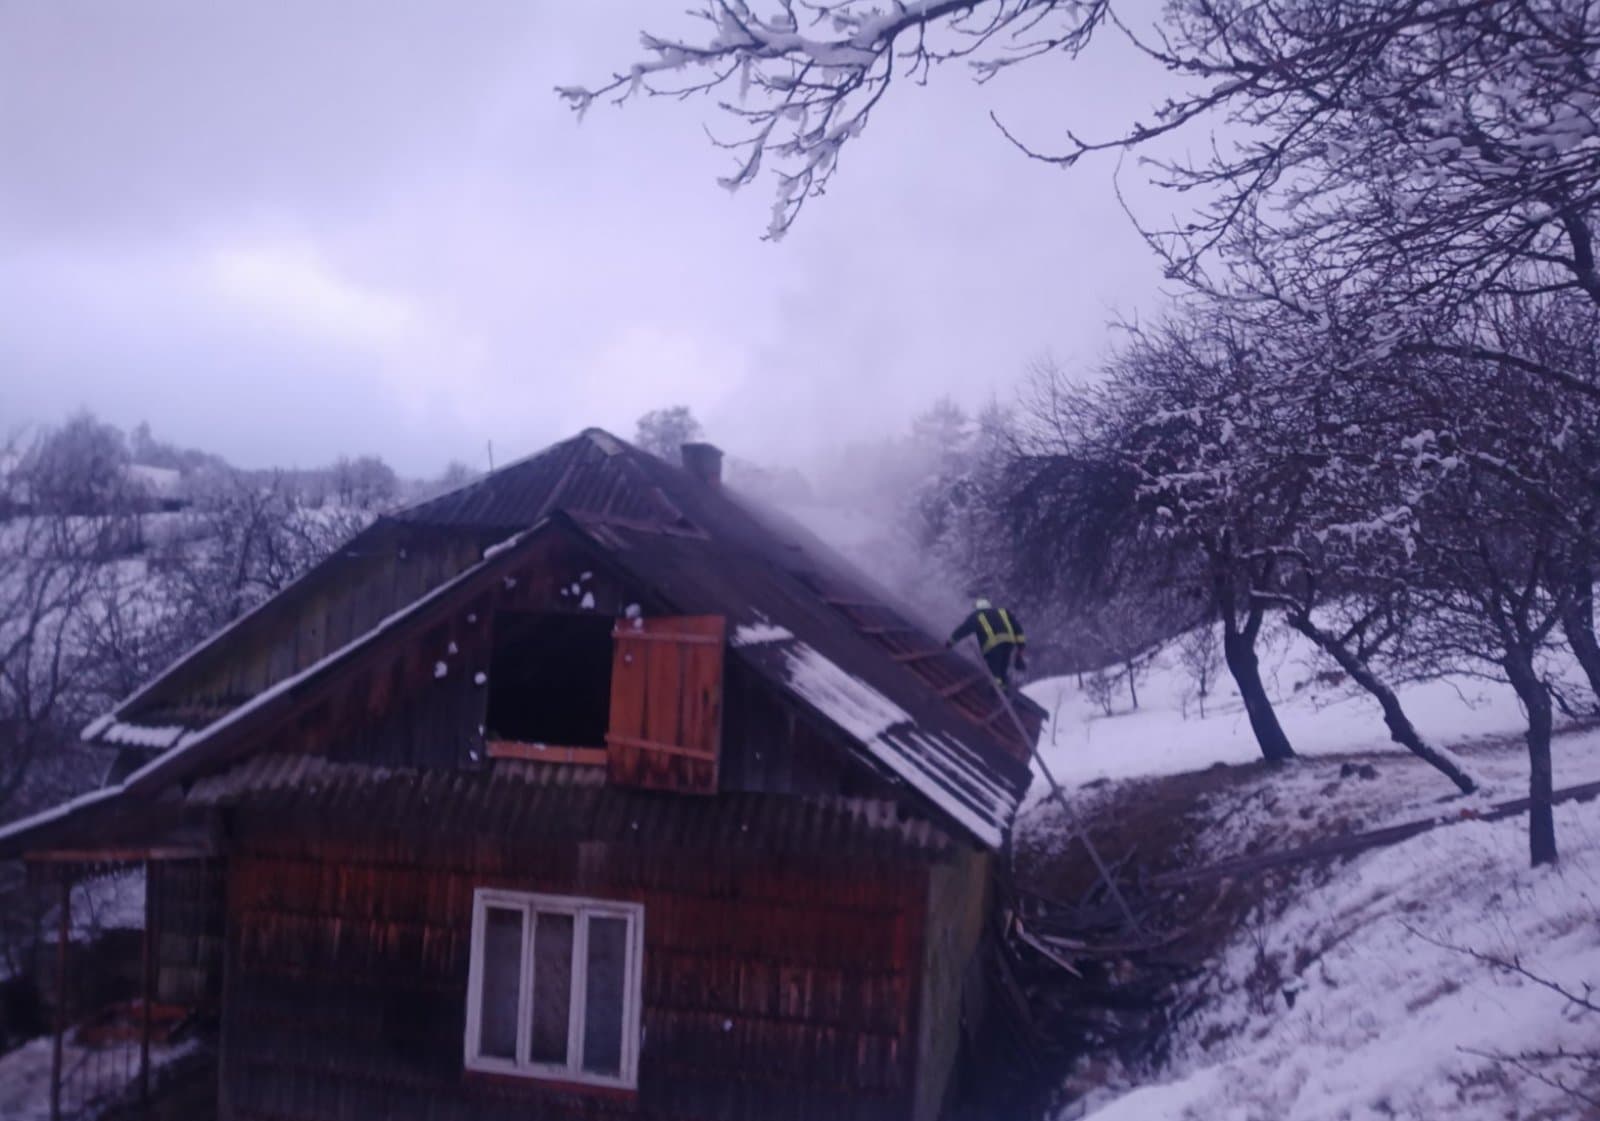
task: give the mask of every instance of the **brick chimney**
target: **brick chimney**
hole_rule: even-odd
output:
[[[714,445],[707,443],[686,443],[681,446],[680,452],[682,465],[690,474],[708,486],[717,487],[721,486],[723,452]]]

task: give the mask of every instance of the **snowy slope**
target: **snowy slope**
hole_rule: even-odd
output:
[[[1306,871],[1270,913],[1241,928],[1195,989],[1201,1009],[1178,1027],[1170,1064],[1160,1071],[1117,1075],[1121,1090],[1101,1088],[1060,1114],[1102,1121],[1350,1121],[1455,1117],[1471,1121],[1600,1116],[1550,1082],[1567,1082],[1600,1101],[1600,1088],[1573,1062],[1514,1064],[1486,1055],[1600,1048],[1600,1013],[1585,1010],[1527,977],[1493,967],[1463,950],[1520,961],[1529,971],[1578,993],[1600,982],[1600,810],[1589,802],[1557,807],[1558,867],[1528,869],[1526,818],[1457,823],[1321,871]],[[1446,779],[1390,742],[1375,703],[1326,674],[1328,665],[1295,636],[1279,635],[1262,664],[1281,721],[1303,761],[1286,768],[1247,767],[1261,759],[1246,718],[1224,670],[1200,718],[1192,681],[1173,654],[1160,655],[1139,685],[1140,709],[1132,711],[1124,682],[1110,717],[1072,678],[1044,679],[1026,689],[1054,715],[1042,735],[1042,755],[1067,788],[1074,816],[1089,819],[1131,783],[1229,765],[1230,781],[1209,795],[1194,860],[1236,856],[1267,838],[1297,838],[1376,827],[1526,794],[1523,713],[1508,687],[1467,675],[1400,688],[1401,700],[1425,737],[1454,749],[1485,790],[1473,799],[1459,799]],[[1600,728],[1567,726],[1553,743],[1557,787],[1600,779]],[[1019,837],[1047,848],[1065,846],[1064,816],[1036,781],[1018,828]],[[1372,764],[1370,780],[1341,774],[1351,760]],[[1587,700],[1575,683],[1567,696]]]
[[[1600,1089],[1576,1062],[1531,1062],[1522,1067],[1493,1056],[1600,1048],[1600,1012],[1585,1010],[1531,978],[1489,965],[1465,951],[1518,962],[1530,973],[1579,995],[1600,980],[1600,821],[1592,804],[1556,809],[1563,852],[1559,866],[1528,869],[1524,821],[1471,822],[1429,833],[1339,867],[1330,882],[1300,895],[1283,913],[1241,933],[1204,986],[1211,999],[1202,1012],[1181,1027],[1170,1069],[1119,1098],[1102,1091],[1062,1115],[1104,1121],[1342,1121],[1453,1118],[1463,1121],[1593,1117],[1597,1111],[1549,1084],[1561,1081],[1594,1097]]]
[[[1193,680],[1170,648],[1157,655],[1138,687],[1140,709],[1132,711],[1125,682],[1116,691],[1114,715],[1107,717],[1071,677],[1044,679],[1024,689],[1053,715],[1041,738],[1041,750],[1052,771],[1066,784],[1202,770],[1217,763],[1240,764],[1261,759],[1232,679],[1220,665],[1203,720],[1199,715]],[[1407,754],[1391,742],[1376,703],[1359,690],[1326,678],[1333,665],[1294,632],[1279,631],[1262,655],[1262,674],[1283,727],[1298,753],[1310,756],[1366,752]],[[1458,673],[1444,679],[1400,686],[1397,690],[1403,706],[1423,736],[1435,744],[1458,748],[1475,744],[1497,744],[1522,735],[1525,727],[1519,702],[1508,685]],[[1558,760],[1557,786],[1587,779],[1566,773]],[[1522,794],[1520,773],[1515,787],[1490,791],[1501,798]],[[1495,772],[1478,777],[1497,785],[1505,776]],[[1568,682],[1576,679],[1570,669],[1554,667]],[[1585,691],[1573,683],[1568,695],[1582,699]]]

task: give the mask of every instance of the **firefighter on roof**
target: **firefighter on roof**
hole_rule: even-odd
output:
[[[1025,653],[1026,637],[1020,624],[1012,613],[1003,608],[996,609],[989,599],[980,597],[975,601],[975,609],[952,633],[946,644],[947,648],[969,636],[973,636],[978,640],[983,657],[998,685],[1005,687],[1007,683],[1014,655],[1016,668],[1026,669]]]

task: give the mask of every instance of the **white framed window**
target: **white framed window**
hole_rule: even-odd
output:
[[[644,910],[641,904],[480,889],[474,895],[464,1064],[471,1070],[630,1089],[637,1085]]]

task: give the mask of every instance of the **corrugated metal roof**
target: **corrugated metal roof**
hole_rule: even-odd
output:
[[[806,532],[771,515],[757,514],[725,491],[593,428],[458,490],[398,512],[394,521],[447,533],[523,532],[543,519],[581,532],[682,613],[725,615],[732,626],[781,627],[791,640],[735,646],[735,654],[836,725],[880,773],[904,782],[989,845],[997,845],[1030,781],[1029,767],[1007,732],[1004,711],[981,670],[952,654],[893,603],[894,599]],[[801,646],[899,715],[871,729],[852,726],[849,707],[806,696],[793,660]],[[261,706],[259,695],[214,721],[135,775],[160,775],[164,780],[205,769],[176,757]],[[344,649],[341,656],[410,614],[408,607]],[[336,672],[338,657],[305,670],[299,677]],[[479,565],[423,598],[430,598],[466,579]]]
[[[742,623],[770,640],[734,644],[731,653],[841,729],[881,769],[910,786],[989,845],[997,847],[1032,777],[1026,762],[1013,756],[1001,739],[965,716],[904,663],[897,662],[878,644],[768,554],[726,546],[723,542],[610,525],[596,526],[585,520],[582,527],[596,531],[597,543],[608,544],[621,565],[684,613],[726,615],[735,634]],[[954,655],[939,655],[955,662],[960,673],[977,673]]]
[[[479,772],[390,768],[334,762],[313,755],[265,754],[245,760],[224,772],[198,780],[186,796],[190,807],[235,806],[314,813],[333,828],[376,829],[425,823],[431,835],[485,835],[499,838],[554,837],[690,847],[756,846],[789,851],[811,851],[826,848],[873,853],[936,854],[950,849],[952,836],[924,817],[906,814],[895,802],[879,799],[744,793],[695,798],[608,786],[602,768],[501,759]]]
[[[595,428],[495,471],[456,490],[396,512],[390,518],[404,523],[508,530],[526,528],[557,509],[658,525],[683,524],[684,516],[652,478],[651,463],[669,466]]]
[[[897,651],[938,651],[943,643],[920,628],[894,598],[796,523],[774,512],[756,512],[720,487],[706,485],[672,465],[594,429],[477,482],[399,515],[415,522],[508,526],[558,510],[576,520],[601,548],[614,553],[635,575],[687,613],[723,614],[733,624],[786,626],[831,666],[889,700],[908,716],[900,725],[860,737],[878,764],[934,801],[988,844],[997,846],[1029,783],[1029,770],[1013,740],[1013,728],[984,673],[955,654],[936,653],[910,661],[895,659]],[[741,652],[784,691],[797,691],[792,654],[761,644]]]

